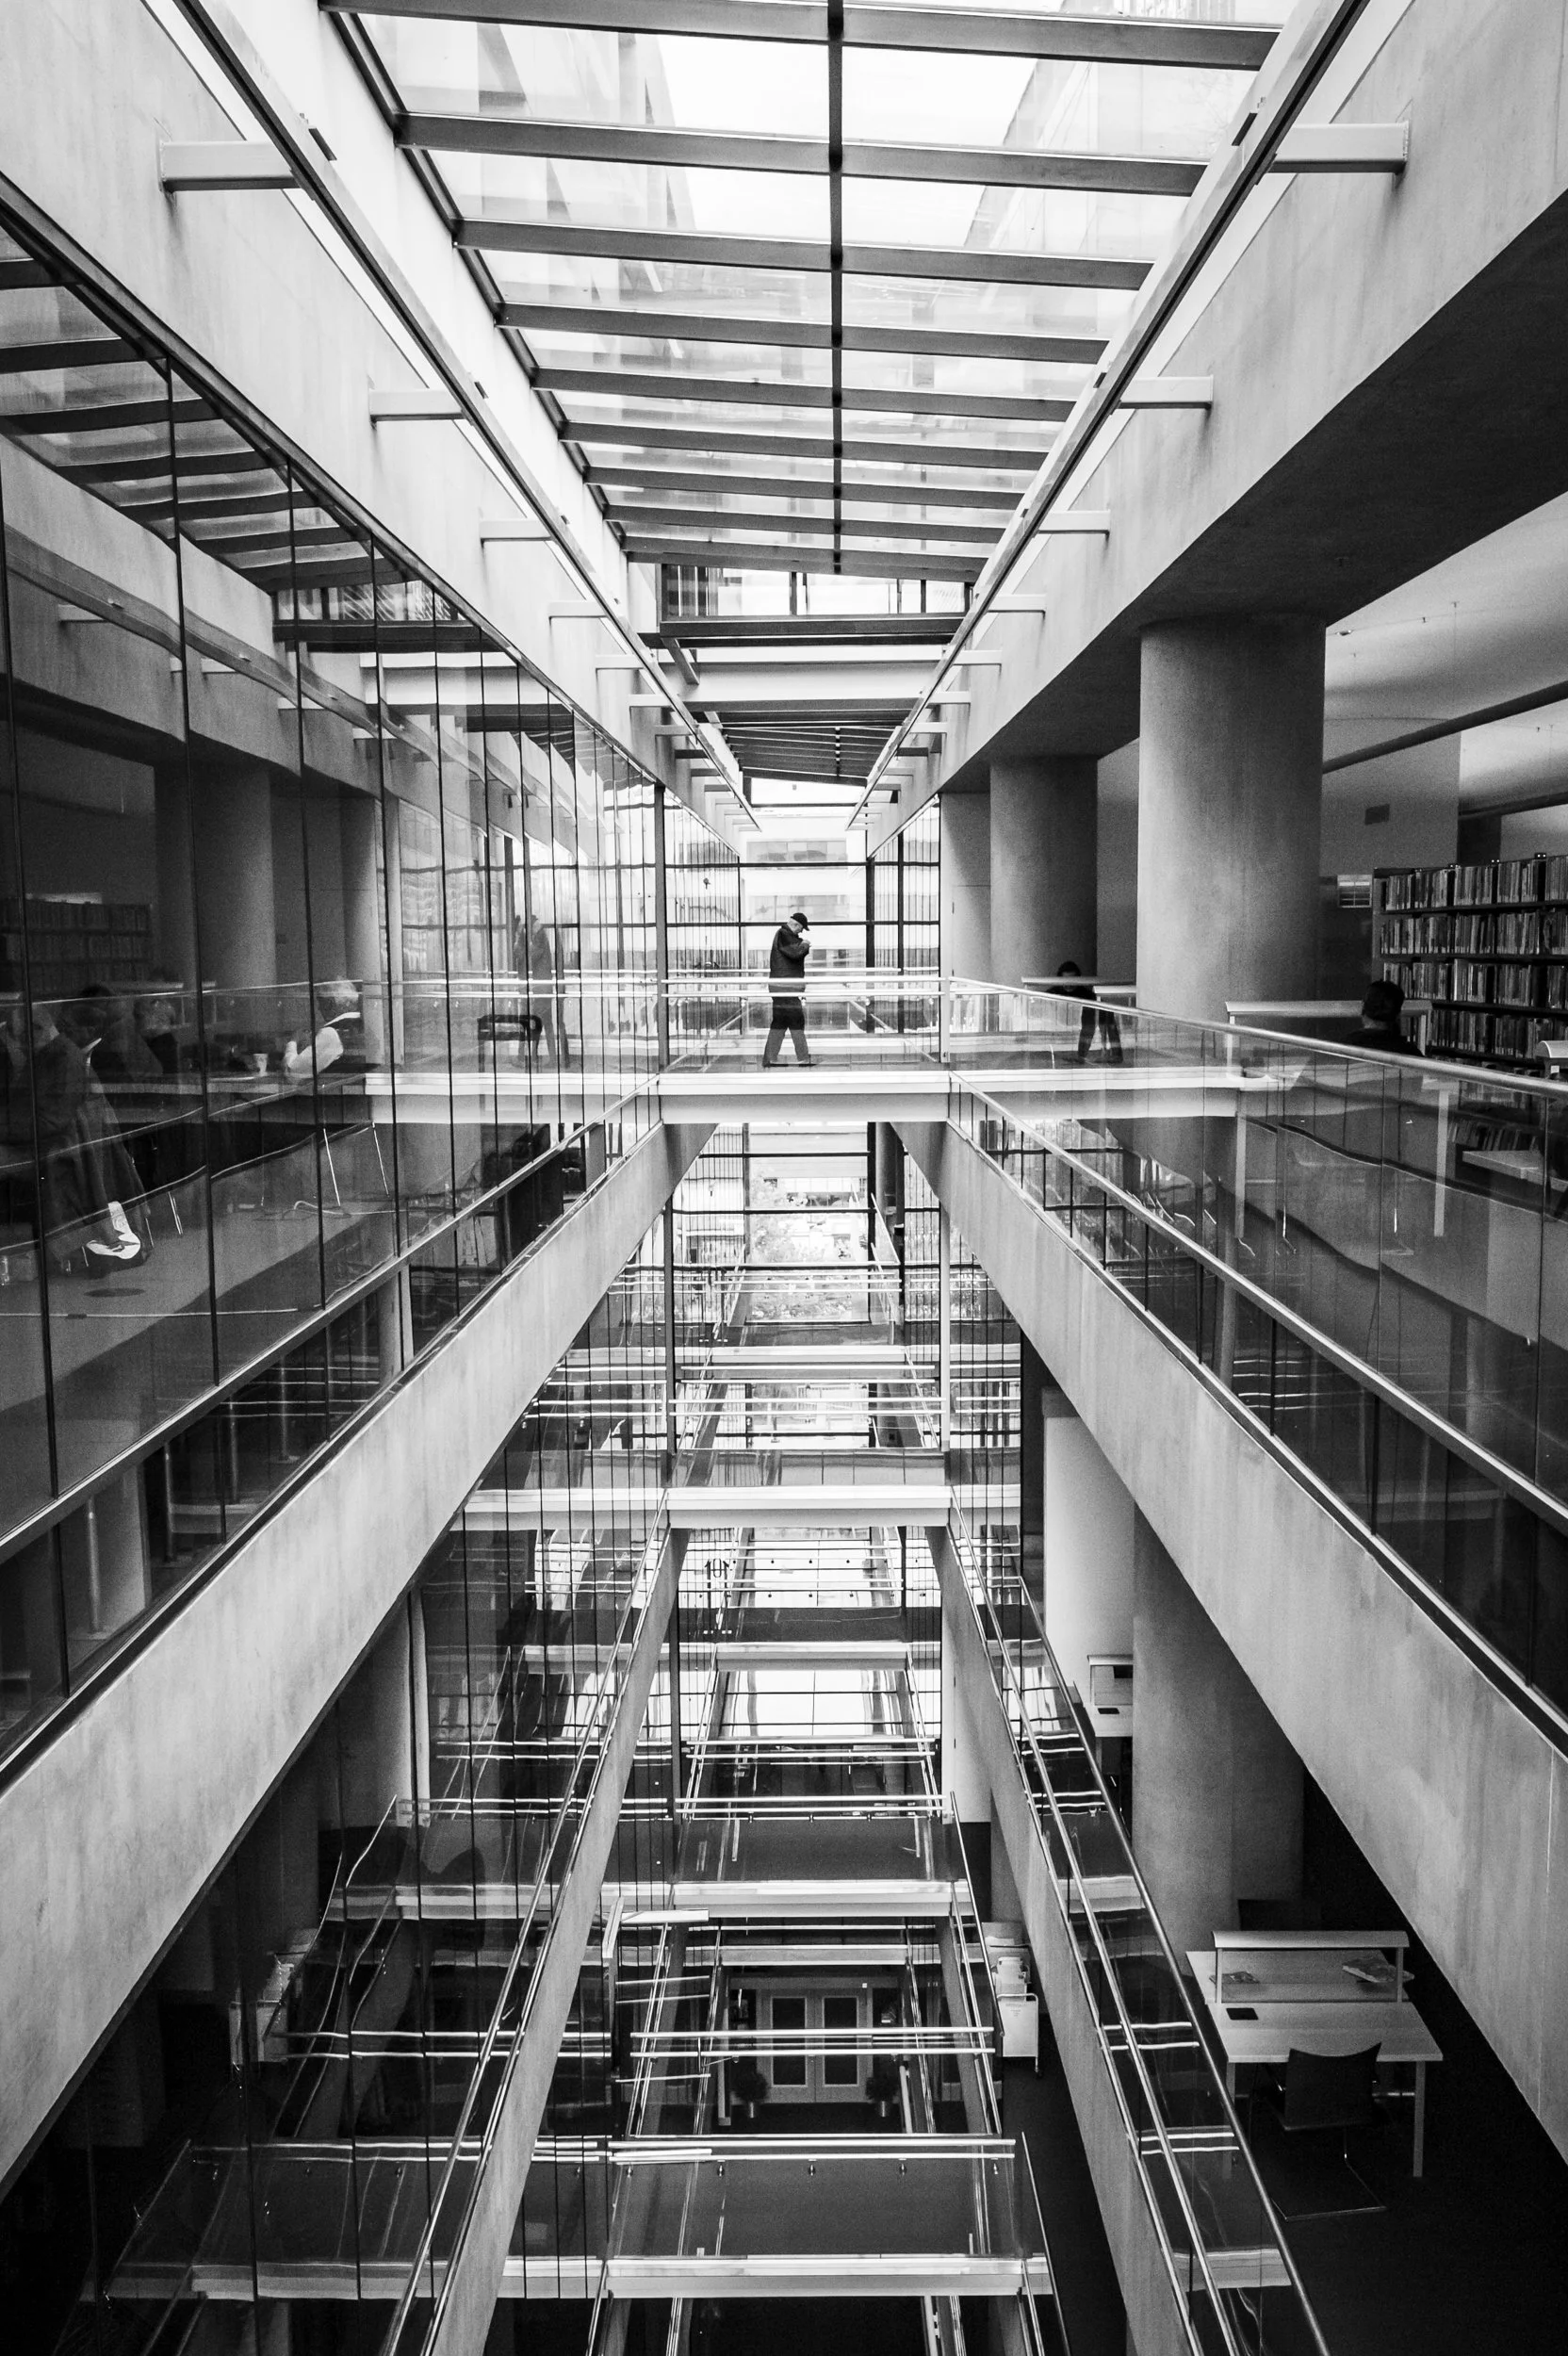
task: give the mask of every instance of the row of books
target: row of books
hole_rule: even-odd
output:
[[[1388,873],[1381,878],[1383,909],[1391,913],[1437,909],[1522,906],[1568,900],[1568,855],[1538,855],[1531,858]]]
[[[1383,954],[1396,956],[1444,954],[1517,957],[1568,957],[1568,907],[1485,913],[1445,912],[1384,917],[1381,934]]]
[[[1482,1005],[1496,1004],[1542,1011],[1568,1008],[1568,967],[1541,964],[1492,964],[1456,958],[1449,972],[1434,968],[1438,977],[1426,990],[1416,990],[1399,975],[1408,996],[1427,995],[1438,1002],[1449,1000],[1462,1004]]]
[[[116,934],[133,936],[140,944],[151,932],[151,909],[145,904],[113,903],[79,895],[27,894],[24,908],[16,896],[0,898],[0,927],[11,933],[25,924],[30,939],[45,934],[88,935]]]
[[[1525,1015],[1490,1012],[1438,1006],[1434,1006],[1428,1044],[1433,1054],[1526,1063],[1534,1057],[1543,1027],[1539,1021]]]

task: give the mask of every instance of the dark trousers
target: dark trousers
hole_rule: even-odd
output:
[[[797,1063],[805,1064],[810,1061],[806,1039],[806,1023],[803,998],[775,995],[772,1001],[772,1021],[764,1050],[763,1068],[771,1068],[778,1059],[786,1035],[791,1037]]]
[[[1121,1038],[1116,1017],[1107,1007],[1092,1005],[1086,1005],[1081,1023],[1076,1058],[1081,1064],[1087,1061],[1093,1045],[1097,1024],[1103,1041],[1107,1061],[1119,1064],[1123,1060]]]

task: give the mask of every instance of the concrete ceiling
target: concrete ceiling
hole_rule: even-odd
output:
[[[1568,500],[1567,497],[1551,500],[1342,620],[1330,630],[1327,649],[1325,751],[1331,758],[1560,684],[1568,691]],[[1519,716],[1463,730],[1459,764],[1462,798],[1466,809],[1568,793],[1568,696]],[[1429,771],[1434,791],[1451,791],[1452,745],[1445,757],[1435,749]]]

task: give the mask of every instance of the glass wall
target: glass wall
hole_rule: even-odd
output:
[[[446,2168],[454,2137],[475,2151],[494,2120],[519,2020],[571,1857],[585,1792],[618,1700],[648,1570],[662,1539],[658,1475],[662,1394],[644,1379],[659,1324],[644,1315],[659,1274],[656,1234],[632,1258],[469,1497],[304,1754],[284,1776],[0,2206],[8,2349],[48,2356],[66,2344],[130,2351],[182,2346],[307,2348],[338,2356],[379,2347],[433,2213],[449,2234],[476,2179],[471,2160]],[[608,2066],[594,1956],[564,2042],[542,2141],[604,2129]]]
[[[734,980],[743,964],[740,865],[737,855],[672,793],[662,796],[671,1036],[684,1044],[739,1035],[743,1001]]]
[[[928,1002],[903,991],[872,1001],[879,1024],[890,1029],[926,1031],[935,1028],[938,1018],[937,978],[939,973],[939,804],[935,798],[915,814],[904,830],[871,855],[868,880],[867,968],[890,977],[930,974],[934,988]]]
[[[653,778],[366,523],[38,249],[0,230],[0,1745],[15,1737],[172,1589],[642,1134],[655,1051]]]

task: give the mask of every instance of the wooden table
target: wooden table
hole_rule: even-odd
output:
[[[1233,1991],[1226,2002],[1217,1995],[1215,1952],[1191,1950],[1186,1956],[1224,2053],[1227,2088],[1234,2099],[1236,2071],[1240,2067],[1284,2065],[1292,2047],[1317,2053],[1335,2055],[1360,2051],[1377,2041],[1380,2064],[1412,2066],[1414,2072],[1413,2174],[1419,2179],[1423,2172],[1427,2067],[1442,2059],[1441,2051],[1413,2004],[1372,1998],[1296,2002],[1246,2001],[1257,2017],[1251,2021],[1234,2018],[1243,1992]]]

